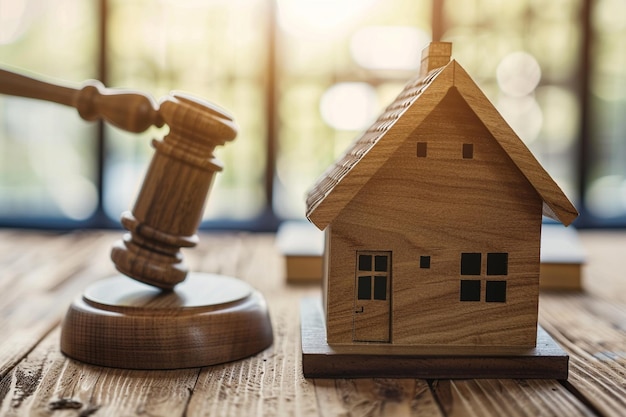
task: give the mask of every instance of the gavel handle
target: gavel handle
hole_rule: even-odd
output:
[[[5,70],[0,68],[0,94],[12,95],[54,102],[76,108],[83,119],[90,121],[102,119],[121,129],[136,133],[141,132],[153,125],[160,127],[165,123],[159,114],[156,104],[152,98],[142,93],[120,90],[106,89],[99,81],[89,81],[80,89],[71,88],[46,82]]]

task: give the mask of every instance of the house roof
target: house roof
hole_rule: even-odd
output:
[[[519,137],[514,132],[467,73],[456,61],[452,60],[445,65],[418,77],[409,83],[380,116],[319,179],[307,196],[307,218],[322,230],[326,228],[403,142],[408,136],[425,118],[443,98],[450,88],[456,88],[463,98],[517,167],[535,189],[543,201],[543,214],[568,225],[578,216],[578,212],[556,183],[539,163]]]

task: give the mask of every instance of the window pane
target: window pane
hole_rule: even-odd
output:
[[[460,301],[480,301],[481,284],[481,280],[461,280],[460,285]]]
[[[487,275],[508,275],[508,253],[488,253],[487,258]]]
[[[85,220],[91,216],[97,206],[95,155],[96,133],[94,124],[82,120],[75,109],[43,101],[5,96],[0,96],[0,218],[9,219]],[[34,73],[37,77],[80,86],[83,80],[95,77],[96,3],[79,0],[60,0],[55,2],[2,1],[0,8],[0,62],[18,72]]]
[[[372,269],[372,256],[370,255],[359,255],[359,270],[362,271],[371,271]]]
[[[387,300],[387,276],[374,276],[374,300]]]
[[[481,253],[461,253],[461,275],[481,275]]]
[[[216,156],[224,164],[224,171],[218,173],[206,207],[205,218],[247,219],[259,215],[265,207],[264,175],[267,148],[266,125],[266,96],[268,68],[268,2],[261,0],[210,1],[204,2],[164,2],[111,0],[109,29],[111,84],[149,92],[156,97],[161,97],[173,90],[183,90],[223,107],[233,115],[240,131],[234,142],[216,149]],[[168,129],[155,130],[144,135],[132,135],[111,129],[106,131],[109,142],[105,176],[104,203],[108,214],[115,219],[132,204],[152,153],[149,143],[153,137],[162,137]]]
[[[378,256],[375,256],[375,271],[381,271],[386,272],[388,269],[388,256],[383,255],[381,256],[376,255]]]
[[[430,268],[430,256],[420,256],[420,268]]]
[[[506,281],[487,281],[486,286],[486,302],[506,302]]]
[[[370,300],[372,297],[371,290],[372,276],[358,276],[358,281],[357,296],[359,300]]]

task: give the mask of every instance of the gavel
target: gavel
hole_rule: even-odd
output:
[[[213,154],[215,147],[235,138],[237,129],[232,117],[219,107],[182,93],[171,93],[158,104],[148,95],[133,91],[108,89],[96,81],[89,81],[80,89],[53,84],[0,69],[0,93],[50,101],[76,108],[83,119],[90,121],[102,119],[119,128],[132,132],[141,132],[153,125],[160,127],[166,124],[171,128],[163,140],[153,140],[152,144],[156,151],[153,157],[132,212],[122,213],[121,224],[130,232],[112,247],[111,257],[117,269],[124,274],[137,280],[168,291],[184,280],[188,272],[180,251],[181,247],[193,247],[198,243],[197,232],[215,173],[222,170],[222,166]]]
[[[235,138],[237,129],[233,119],[221,108],[182,93],[172,93],[156,104],[152,98],[142,93],[104,88],[99,82],[89,82],[80,89],[56,85],[0,70],[0,93],[46,100],[74,107],[85,120],[102,119],[124,130],[140,132],[152,126],[169,125],[169,131],[163,140],[153,140],[154,154],[132,212],[124,212],[120,220],[129,233],[112,247],[111,258],[121,274],[96,281],[72,302],[64,318],[60,340],[61,351],[71,358],[95,365],[142,369],[171,369],[206,366],[236,360],[255,354],[271,345],[273,337],[268,308],[263,296],[248,284],[236,278],[201,272],[188,273],[180,249],[197,245],[197,232],[215,173],[223,169],[213,154],[215,147]]]

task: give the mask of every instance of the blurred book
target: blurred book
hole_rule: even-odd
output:
[[[323,264],[324,232],[320,231],[312,224],[307,221],[286,221],[281,224],[277,232],[276,240],[279,251],[284,255],[285,259],[286,278],[288,282],[321,281],[323,274]]]
[[[559,224],[546,223],[542,227],[541,257],[540,272],[540,288],[552,290],[582,290],[582,268],[585,262],[585,253],[576,230],[571,226],[567,228]],[[288,282],[310,282],[321,281],[323,274],[324,233],[307,221],[288,221],[281,224],[277,234],[277,246],[285,258],[286,277]]]
[[[576,229],[571,226],[567,228],[559,224],[552,224],[548,223],[542,225],[542,232],[540,274],[540,288],[552,290],[582,290],[582,268],[586,260],[586,255],[583,247],[581,243]]]

